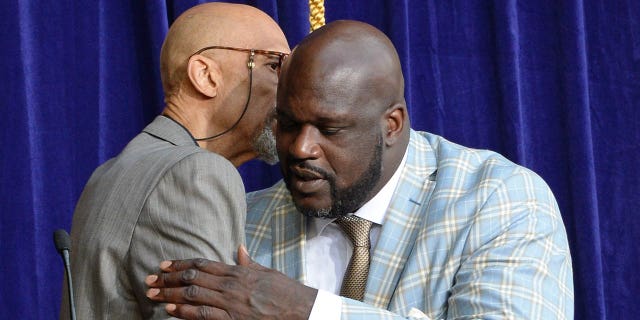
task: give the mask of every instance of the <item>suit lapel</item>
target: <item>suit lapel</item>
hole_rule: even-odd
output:
[[[397,286],[406,261],[412,250],[424,216],[424,208],[435,185],[435,159],[433,151],[425,140],[412,131],[406,163],[386,214],[385,219],[377,245],[373,252],[364,302],[382,308],[386,309]]]
[[[298,212],[292,202],[288,203],[276,209],[274,213],[272,222],[273,236],[273,249],[272,262],[273,268],[283,273],[292,279],[296,279],[302,283],[305,283],[304,264],[305,266],[305,257],[303,253],[303,249],[306,239],[306,218]]]

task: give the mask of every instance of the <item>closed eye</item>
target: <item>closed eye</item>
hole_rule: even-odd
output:
[[[336,135],[342,131],[342,128],[324,128],[320,129],[320,131],[323,135],[328,136]]]

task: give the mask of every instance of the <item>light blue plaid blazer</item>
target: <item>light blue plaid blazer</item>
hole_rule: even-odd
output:
[[[571,261],[566,234],[556,201],[549,188],[539,176],[493,152],[462,147],[433,134],[412,131],[406,162],[385,219],[377,245],[373,252],[364,302],[343,298],[342,319],[390,319],[403,318],[438,319],[573,319],[573,286]],[[304,283],[304,251],[307,219],[295,209],[285,184],[281,181],[270,188],[249,194],[246,233],[249,252],[258,263],[277,270]]]

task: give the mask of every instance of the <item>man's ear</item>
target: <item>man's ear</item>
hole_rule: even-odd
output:
[[[196,91],[210,98],[215,98],[218,94],[219,87],[221,83],[221,71],[218,64],[213,60],[201,55],[195,55],[189,58],[187,66],[187,75],[192,85]]]
[[[383,128],[385,131],[383,132],[384,142],[386,146],[390,146],[396,143],[400,136],[401,137],[403,130],[404,132],[405,121],[407,117],[407,112],[406,107],[402,104],[395,104],[387,109],[383,115]]]

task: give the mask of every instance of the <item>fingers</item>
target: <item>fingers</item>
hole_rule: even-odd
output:
[[[215,307],[220,307],[225,305],[223,295],[219,292],[195,285],[175,288],[152,288],[147,291],[147,297],[153,301],[164,302],[168,302],[174,304],[189,304],[196,305],[205,304]]]
[[[144,282],[151,287],[173,287],[191,284],[204,284],[204,281],[215,281],[212,277],[236,276],[238,272],[235,266],[227,265],[223,263],[211,261],[204,259],[193,259],[189,260],[183,260],[165,261],[161,262],[160,267],[163,272],[157,275],[148,275]]]
[[[160,266],[161,270],[165,272],[170,272],[181,271],[193,268],[206,271],[210,268],[212,268],[221,263],[201,258],[196,259],[179,260],[165,261],[161,261]]]
[[[226,276],[220,275],[212,274],[195,269],[188,269],[183,271],[168,272],[155,275],[150,275],[145,278],[145,283],[151,288],[171,288],[192,285],[197,285],[212,289],[218,289],[217,284]]]
[[[186,266],[197,267],[206,271],[193,268],[180,271],[165,272],[155,275],[148,275],[144,282],[151,288],[147,291],[147,295],[151,300],[174,303],[202,303],[211,304],[211,299],[220,299],[221,294],[232,294],[237,291],[240,281],[247,278],[248,268],[240,266],[232,266],[200,259],[187,261],[171,261],[172,266],[162,266],[166,269],[181,269]]]
[[[228,313],[223,310],[217,308],[206,306],[196,306],[180,304],[168,304],[165,308],[168,314],[175,317],[189,320],[192,319],[198,320],[219,319],[231,319],[228,314]]]

